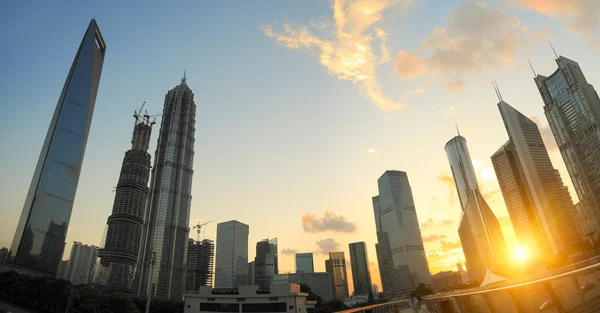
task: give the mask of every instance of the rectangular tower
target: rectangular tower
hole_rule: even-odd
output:
[[[481,283],[489,270],[500,274],[507,261],[508,254],[503,234],[499,222],[481,194],[465,138],[459,135],[447,142],[445,148],[456,187],[462,210],[458,230],[461,243],[467,264],[467,270],[471,281],[477,281]]]
[[[325,261],[326,271],[329,275],[331,280],[332,290],[334,294],[334,298],[338,300],[343,300],[349,296],[348,284],[346,266],[345,257],[344,252],[329,252],[329,259]]]
[[[584,229],[585,233],[600,231],[600,98],[592,85],[588,83],[578,63],[565,57],[561,56],[556,59],[558,69],[550,76],[537,75],[534,79],[544,103],[544,111],[555,139],[580,201],[580,207],[587,222]]]
[[[522,202],[530,206],[527,210],[534,210],[535,222],[531,221],[531,230],[536,232],[537,244],[533,242],[531,248],[541,247],[541,252],[549,257],[561,253],[571,253],[577,250],[580,239],[574,220],[576,213],[570,196],[566,187],[563,183],[559,173],[553,166],[536,123],[515,109],[507,103],[501,100],[498,105],[505,127],[510,138],[509,143],[515,149],[511,156],[513,162],[518,163],[514,169],[518,171],[512,175],[519,178],[527,185],[523,194],[528,198]],[[508,181],[499,179],[502,188]]]
[[[401,171],[387,170],[378,180],[379,195],[373,198],[374,212],[378,237],[377,253],[381,270],[383,284],[384,292],[400,296],[408,294],[421,283],[431,287],[432,283],[421,235],[417,214],[407,174]]]
[[[295,255],[296,273],[313,273],[314,271],[314,265],[313,254],[311,253],[296,253]]]
[[[214,242],[211,240],[205,239],[201,241],[194,241],[191,237],[188,241],[188,246],[186,283],[186,293],[198,293],[201,286],[212,286],[213,280],[213,274],[212,270],[214,263]]]
[[[106,46],[95,19],[92,19],[82,40],[66,80],[55,110],[39,157],[10,249],[11,259],[8,263],[16,267],[36,273],[54,276],[57,272],[59,263],[63,255],[68,226],[71,215],[94,109],[105,54]]]
[[[256,247],[255,268],[255,284],[259,286],[259,288],[266,289],[270,288],[274,275],[279,273],[278,272],[277,238],[272,239],[265,239],[257,243]]]
[[[249,226],[238,221],[234,220],[217,224],[216,254],[215,273],[215,288],[235,288],[247,284],[248,280],[248,244]]]
[[[165,97],[161,124],[154,161],[147,208],[145,214],[137,276],[138,296],[143,297],[149,293],[158,298],[181,299],[185,286],[186,266],[185,266],[188,243],[190,209],[192,197],[191,192],[192,186],[196,106],[194,102],[194,94],[188,86],[184,72],[181,83],[167,93]]]
[[[67,278],[73,285],[86,284],[92,280],[93,271],[96,264],[97,255],[98,251],[98,247],[85,245],[80,242],[74,242],[71,251],[69,262],[69,266]]]
[[[372,286],[370,273],[369,268],[369,260],[367,252],[367,247],[365,242],[357,242],[355,243],[349,243],[349,250],[350,256],[352,275],[353,279],[354,293],[356,295],[364,294],[368,294],[372,292],[371,287]]]

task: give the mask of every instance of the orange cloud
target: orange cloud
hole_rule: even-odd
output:
[[[443,239],[445,239],[447,236],[443,234],[438,235],[436,234],[431,234],[422,237],[423,242],[432,242],[437,241]]]
[[[313,22],[308,25],[293,25],[285,23],[281,28],[271,24],[262,24],[261,28],[266,36],[274,38],[277,44],[292,49],[299,49],[308,50],[316,53],[321,64],[328,70],[329,74],[343,80],[348,80],[356,84],[369,100],[376,104],[381,110],[391,110],[404,109],[406,104],[389,98],[383,92],[376,74],[377,68],[391,59],[387,46],[387,33],[382,29],[376,26],[382,18],[382,12],[395,3],[400,1],[402,6],[407,6],[414,0],[367,0],[357,1],[335,0],[333,4],[333,20],[329,23],[317,23]]]
[[[350,233],[355,232],[357,228],[356,224],[347,220],[346,217],[337,214],[330,210],[325,210],[323,217],[319,217],[315,214],[310,213],[308,214],[304,214],[302,218],[302,225],[305,232],[322,232],[329,231]]]
[[[439,222],[435,222],[432,218],[430,218],[425,221],[426,222],[421,223],[421,229],[426,229],[430,228],[434,226],[439,227],[443,227],[455,224],[453,220],[446,219]]]
[[[335,252],[340,250],[341,246],[341,245],[332,238],[328,238],[326,239],[320,240],[316,242],[318,248],[316,252],[318,254],[327,254],[330,252]]]
[[[443,241],[440,241],[441,246],[440,246],[439,250],[443,252],[447,252],[460,248],[462,249],[462,246],[459,240],[452,242],[450,242],[442,240]]]

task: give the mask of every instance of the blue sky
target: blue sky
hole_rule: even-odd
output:
[[[457,220],[460,210],[445,179],[449,172],[443,146],[455,133],[456,119],[477,165],[483,189],[494,196],[488,200],[498,216],[507,216],[488,158],[507,140],[490,81],[497,80],[505,100],[527,115],[537,116],[542,128],[547,124],[527,60],[531,60],[538,73],[550,74],[556,67],[547,40],[552,40],[557,52],[579,62],[591,83],[600,80],[596,64],[597,53],[590,41],[596,27],[573,29],[572,25],[594,1],[581,1],[575,4],[556,2],[572,15],[561,15],[559,10],[526,0],[486,1],[363,1],[381,17],[369,22],[373,16],[346,16],[350,26],[364,25],[361,37],[374,58],[355,68],[336,68],[355,47],[343,42],[335,31],[334,4],[340,4],[350,12],[368,12],[353,1],[328,1],[228,1],[60,2],[4,2],[0,4],[0,95],[0,144],[3,148],[1,167],[0,196],[3,200],[0,247],[10,243],[46,130],[77,47],[90,19],[96,17],[108,47],[85,158],[67,240],[69,248],[73,240],[99,245],[104,225],[112,207],[113,193],[124,152],[129,149],[133,110],[146,100],[149,111],[161,111],[164,94],[178,83],[185,69],[197,104],[194,180],[191,219],[215,222],[205,227],[205,237],[214,239],[217,222],[237,219],[250,225],[250,257],[254,257],[253,244],[263,238],[279,237],[280,248],[304,252],[339,249],[347,252],[347,243],[366,240],[372,263],[376,263],[374,245],[376,238],[370,197],[377,195],[377,179],[387,169],[407,170],[421,221]],[[448,269],[461,250],[445,251],[439,239],[426,242],[426,250],[441,257],[430,257],[434,269]],[[384,110],[364,88],[374,77],[381,86],[380,96],[408,105],[402,110]],[[358,225],[352,233],[333,228],[317,233],[303,226],[334,220]],[[457,241],[456,223],[439,230],[423,229],[423,235],[445,235],[445,243]],[[362,71],[372,65],[371,78],[353,81],[341,77],[354,70]],[[385,33],[390,59],[373,65],[383,59],[375,27]],[[559,154],[552,149],[551,158],[572,191],[571,184]],[[320,42],[307,47],[288,45],[305,35]],[[501,23],[479,21],[476,11],[491,12]],[[280,269],[293,271],[293,256],[282,254]],[[332,63],[322,63],[324,45],[332,46]],[[448,38],[433,37],[436,27],[445,28]],[[443,50],[447,38],[452,39],[457,51]],[[318,254],[316,268],[322,271],[324,255]],[[459,82],[462,88],[447,89],[448,81]],[[498,42],[498,50],[477,45]],[[505,236],[512,237],[510,224],[505,224]],[[484,51],[483,62],[473,51]],[[482,38],[465,43],[461,38]],[[151,155],[157,139],[152,137]],[[432,55],[444,61],[440,66]]]

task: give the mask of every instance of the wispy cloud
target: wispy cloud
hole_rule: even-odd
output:
[[[517,52],[531,42],[537,40],[543,36],[543,32],[529,33],[519,19],[506,13],[502,9],[486,7],[483,0],[474,0],[464,2],[450,10],[446,18],[447,22],[444,26],[436,26],[430,34],[421,41],[420,51],[399,51],[396,55],[394,65],[396,72],[401,79],[412,79],[426,75],[443,77],[448,91],[458,91],[466,85],[466,76],[478,73],[489,68],[507,68],[514,65]]]
[[[325,210],[322,217],[319,217],[315,214],[310,213],[308,214],[304,214],[302,218],[302,225],[305,232],[310,232],[312,233],[329,231],[349,233],[355,232],[357,228],[356,224],[347,220],[346,217],[337,214],[330,210]]]
[[[333,238],[328,238],[326,239],[320,240],[316,242],[318,248],[317,249],[316,253],[321,254],[327,254],[330,252],[335,252],[340,250],[341,246],[340,244],[336,242]]]
[[[453,207],[455,203],[456,204],[458,197],[456,193],[456,189],[454,179],[447,171],[443,172],[437,176],[437,181],[445,186],[446,186],[447,192],[447,197],[448,205]]]
[[[432,242],[440,240],[445,239],[447,236],[443,234],[431,234],[422,237],[423,242]]]
[[[443,252],[449,252],[449,251],[461,248],[462,250],[462,246],[459,240],[452,242],[442,240],[440,243],[441,244],[439,250]]]
[[[369,156],[381,153],[379,151],[371,148],[366,148],[368,149],[363,149],[360,151],[361,155],[365,156]]]
[[[456,114],[456,110],[458,109],[459,105],[457,104],[455,105],[450,105],[444,109],[445,115],[448,116],[455,116]]]
[[[437,222],[436,222],[431,218],[430,218],[425,221],[426,222],[421,223],[421,229],[424,230],[435,226],[436,227],[444,227],[452,225],[455,223],[453,220],[445,219],[441,221]]]
[[[281,251],[282,254],[287,255],[294,255],[299,252],[297,251],[299,250],[294,249],[286,248]]]
[[[320,62],[328,71],[332,75],[339,79],[353,81],[366,96],[382,110],[391,110],[404,109],[406,104],[389,98],[384,94],[376,74],[377,68],[390,60],[390,53],[387,47],[387,33],[381,28],[377,26],[382,18],[382,12],[396,3],[400,3],[401,7],[410,5],[414,0],[363,0],[359,1],[345,0],[333,0],[333,19],[319,22],[312,22],[307,25],[293,25],[287,22],[280,26],[275,24],[262,24],[261,28],[266,36],[274,38],[276,43],[287,48],[307,50],[317,54]]]

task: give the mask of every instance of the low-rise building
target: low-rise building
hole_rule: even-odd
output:
[[[304,284],[308,286],[314,294],[318,295],[325,301],[332,300],[334,297],[331,280],[329,273],[323,272],[310,273],[306,272],[297,273],[281,274],[275,275],[273,279],[274,283],[289,283]]]
[[[433,291],[437,292],[444,291],[453,290],[459,285],[463,283],[463,281],[460,272],[448,271],[440,272],[432,276]]]
[[[184,313],[221,312],[250,312],[273,313],[314,313],[315,301],[307,301],[308,294],[300,292],[300,285],[287,283],[288,284],[272,284],[269,289],[259,289],[258,286],[242,286],[232,289],[216,289],[206,286],[200,286],[198,294],[190,294],[184,295]]]

